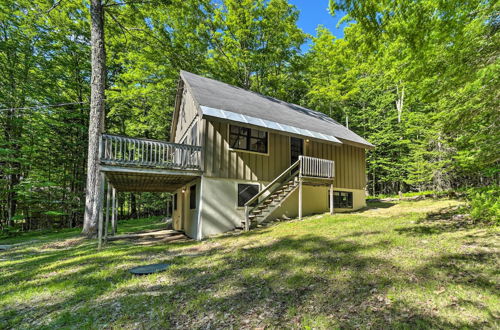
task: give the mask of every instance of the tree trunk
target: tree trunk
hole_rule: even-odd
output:
[[[94,237],[97,231],[97,224],[99,213],[100,188],[99,161],[99,139],[104,127],[105,85],[106,72],[105,59],[104,30],[104,15],[101,0],[91,0],[90,10],[91,18],[91,64],[92,68],[91,81],[91,96],[89,126],[87,177],[86,202],[85,207],[84,224],[82,233],[88,237]]]
[[[137,208],[136,197],[134,193],[130,193],[130,218],[134,219],[137,218]]]

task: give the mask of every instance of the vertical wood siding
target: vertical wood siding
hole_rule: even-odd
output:
[[[290,166],[290,137],[271,132],[268,136],[269,142],[268,155],[230,150],[228,140],[228,123],[211,120],[203,120],[202,140],[205,141],[204,166],[206,176],[211,177],[253,181],[271,181]],[[365,149],[347,145],[336,146],[332,144],[311,141],[305,143],[305,155],[335,161],[335,186],[344,188],[357,189],[363,189],[366,183],[365,166]]]
[[[194,99],[190,92],[184,90],[180,105],[174,142],[179,143],[182,139],[195,118],[196,118],[198,114],[197,107],[195,103]]]

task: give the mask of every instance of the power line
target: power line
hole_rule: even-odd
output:
[[[62,103],[58,104],[44,105],[29,107],[8,108],[6,108],[0,109],[0,111],[24,110],[37,109],[44,108],[57,107],[69,105],[82,104],[87,104],[90,102],[73,102],[69,103]]]

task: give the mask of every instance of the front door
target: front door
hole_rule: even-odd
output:
[[[295,163],[299,158],[300,155],[303,155],[303,139],[292,137],[290,139],[290,149],[291,161],[291,165]]]

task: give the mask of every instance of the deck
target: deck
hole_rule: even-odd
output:
[[[172,143],[157,140],[133,138],[108,134],[103,134],[101,138],[100,151],[100,160],[101,170],[105,175],[107,180],[117,191],[134,192],[172,192],[201,175],[201,147],[189,145]]]

